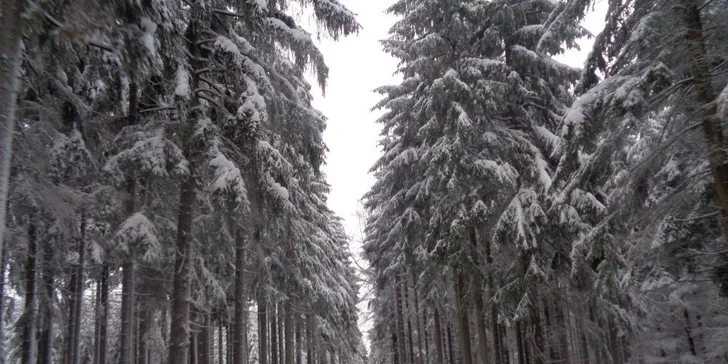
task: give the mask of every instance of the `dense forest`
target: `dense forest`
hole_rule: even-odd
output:
[[[377,181],[364,198],[368,215],[364,248],[373,292],[370,364],[525,364],[728,363],[728,151],[723,130],[728,119],[728,5],[725,0],[608,0],[604,31],[593,36],[593,47],[582,69],[566,66],[555,59],[589,35],[581,23],[593,5],[592,0],[397,0],[387,11],[400,17],[382,46],[399,61],[401,82],[379,88],[383,154],[372,169]]]
[[[329,71],[314,39],[351,36],[361,29],[353,13],[335,0],[178,0],[33,0],[2,0],[2,92],[17,86],[16,100],[1,99],[3,118],[15,114],[14,125],[0,286],[1,363],[40,364],[159,364],[255,363],[266,364],[358,364],[367,361],[356,309],[359,285],[341,220],[326,206],[329,187],[321,170],[327,148],[322,139],[327,119],[312,107],[312,86],[325,88]],[[318,34],[306,32],[293,15],[302,11],[314,18]],[[11,51],[18,51],[17,85],[12,80]],[[305,81],[313,73],[318,86]],[[13,44],[12,31],[20,38]]]

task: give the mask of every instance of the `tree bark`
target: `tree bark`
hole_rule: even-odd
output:
[[[456,308],[458,315],[458,320],[461,356],[461,364],[472,364],[472,359],[471,340],[469,320],[468,313],[468,309],[465,305],[464,294],[465,284],[465,280],[462,273],[458,273],[456,277],[455,288],[456,304]]]
[[[520,321],[516,321],[515,325],[516,343],[517,350],[518,356],[518,364],[526,364],[526,362],[524,356],[525,356],[524,349],[522,333]]]
[[[278,341],[278,333],[277,316],[276,303],[271,304],[270,325],[270,345],[271,353],[270,357],[271,361],[271,364],[278,364],[279,355],[278,348],[279,350]]]
[[[267,303],[263,292],[261,286],[258,295],[257,303],[258,307],[258,319],[259,357],[259,364],[268,364],[267,354],[268,350],[267,339],[268,339],[267,332],[267,322],[266,307]]]
[[[74,325],[73,358],[73,364],[74,364],[79,362],[81,331],[82,314],[84,283],[85,265],[86,229],[87,225],[85,213],[81,213],[80,231],[81,235],[78,245],[78,253],[79,259],[77,267],[77,277],[75,291],[76,296],[75,301],[75,312],[74,317],[75,321]]]
[[[295,329],[296,357],[296,361],[295,359],[296,364],[303,364],[302,357],[302,351],[303,347],[302,338],[302,324],[300,315],[296,313],[295,318]]]
[[[314,345],[313,330],[313,318],[309,313],[306,318],[306,344],[307,348],[306,353],[306,364],[314,364]]]
[[[397,332],[398,354],[400,359],[400,363],[407,364],[407,360],[405,346],[405,331],[402,304],[402,298],[400,294],[399,285],[399,279],[395,277],[395,285],[393,289],[395,290],[395,306],[396,324]]]
[[[291,300],[290,298],[286,300],[284,311],[284,316],[285,320],[284,325],[285,359],[285,364],[294,364],[294,354],[295,352],[293,342],[293,317],[291,304]]]
[[[537,296],[534,298],[535,303],[531,310],[531,318],[533,326],[533,360],[535,364],[545,364],[546,358],[543,331],[541,323],[540,308],[540,301]]]
[[[98,341],[99,339],[98,350],[98,364],[106,364],[107,362],[106,358],[107,354],[107,344],[108,340],[107,336],[108,328],[108,300],[109,286],[108,282],[109,278],[109,267],[107,263],[103,263],[102,270],[99,280],[100,288],[100,303],[99,332]]]
[[[724,139],[720,118],[717,113],[716,92],[712,84],[709,59],[704,41],[703,27],[700,10],[701,2],[694,0],[685,0],[682,8],[682,18],[688,30],[684,33],[687,49],[691,55],[690,64],[693,76],[694,97],[701,115],[703,131],[707,142],[708,151],[708,159],[710,163],[714,179],[718,203],[721,208],[721,220],[724,236],[724,240],[728,245],[728,153]]]
[[[449,360],[450,364],[455,364],[456,362],[454,352],[453,338],[451,324],[448,323],[447,330],[447,338],[448,352]]]
[[[236,228],[236,251],[235,264],[236,268],[235,283],[235,300],[234,327],[235,335],[233,339],[234,350],[233,361],[236,364],[247,364],[247,353],[245,349],[247,340],[246,333],[246,314],[247,308],[245,304],[246,299],[245,296],[244,274],[245,256],[245,237],[241,228]]]
[[[222,322],[218,327],[217,343],[218,349],[218,364],[224,364],[224,353],[223,340],[224,326],[223,328]]]
[[[0,4],[0,256],[2,252],[7,215],[7,201],[10,176],[10,170],[17,94],[19,83],[21,64],[21,48],[23,25],[23,16],[27,2],[23,0],[3,0]]]
[[[478,346],[477,350],[478,358],[478,363],[484,364],[489,362],[489,354],[488,341],[486,331],[486,326],[485,322],[486,318],[482,292],[477,281],[474,285],[473,299],[476,312],[476,326],[478,338]]]
[[[191,242],[193,213],[196,196],[196,162],[197,153],[194,146],[190,145],[190,139],[196,118],[197,108],[199,101],[197,97],[193,97],[188,107],[192,112],[191,120],[183,120],[183,135],[184,155],[188,162],[189,174],[185,176],[180,188],[180,199],[178,216],[173,285],[171,300],[171,314],[170,341],[168,359],[168,364],[188,363],[189,355],[188,349],[190,332],[189,324],[190,318],[189,298],[190,294],[190,275],[192,256]],[[186,34],[192,68],[190,86],[193,91],[199,87],[199,74],[195,71],[203,68],[203,63],[200,56],[199,39],[200,25],[196,19],[191,19]],[[196,4],[193,10],[201,11]],[[187,119],[186,115],[183,119]]]
[[[44,244],[43,255],[43,263],[42,278],[45,290],[43,304],[43,324],[39,333],[38,354],[38,364],[52,364],[52,353],[54,333],[53,328],[54,319],[53,314],[54,298],[54,285],[55,275],[53,267],[53,258],[54,252],[52,244],[49,241]]]
[[[36,343],[35,339],[36,315],[35,309],[36,299],[35,295],[36,285],[36,259],[37,253],[36,228],[34,224],[30,223],[28,227],[26,260],[25,271],[25,286],[24,311],[22,325],[21,364],[34,364],[36,359]]]
[[[4,331],[5,327],[4,322],[4,301],[5,297],[4,293],[5,285],[5,274],[7,262],[7,248],[0,253],[0,342],[4,342],[5,338]],[[0,345],[0,364],[5,364],[5,345]]]
[[[411,314],[412,312],[411,300],[410,293],[408,287],[407,280],[403,281],[400,289],[404,292],[404,302],[405,306],[404,313],[405,321],[407,329],[407,333],[408,363],[412,364],[416,363],[413,338],[414,337],[413,326],[412,322],[413,318]]]
[[[439,311],[436,307],[434,310],[434,329],[435,331],[434,336],[436,352],[436,363],[444,363],[443,350],[442,333],[440,317]]]

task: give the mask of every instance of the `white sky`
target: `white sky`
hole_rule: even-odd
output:
[[[383,12],[396,0],[339,0],[357,15],[362,28],[360,34],[335,41],[324,39],[318,44],[330,69],[329,82],[324,98],[317,88],[313,105],[328,117],[328,125],[323,137],[329,149],[327,164],[324,168],[328,181],[332,186],[328,205],[344,219],[347,232],[353,239],[351,247],[353,253],[358,257],[361,239],[360,228],[357,213],[360,198],[369,190],[374,180],[369,170],[379,156],[378,142],[380,129],[376,122],[382,111],[369,111],[382,98],[372,91],[377,87],[398,82],[399,76],[393,75],[398,63],[382,50],[379,41],[387,38],[388,30],[397,19]],[[592,44],[591,40],[583,39],[581,51],[571,51],[557,58],[561,62],[577,67],[581,66]],[[603,15],[606,11],[606,4],[601,1],[585,21],[585,26],[596,35],[603,28]],[[365,342],[369,348],[366,335],[369,325],[362,321],[360,327],[365,335]],[[359,308],[363,310],[367,307],[362,304]]]

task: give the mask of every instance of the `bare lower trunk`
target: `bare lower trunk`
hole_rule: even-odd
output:
[[[407,364],[405,345],[405,327],[403,313],[402,302],[402,298],[400,294],[399,285],[399,279],[395,277],[395,284],[394,288],[395,292],[395,304],[396,326],[397,333],[398,355],[400,359],[400,363]]]
[[[271,304],[270,323],[270,344],[271,354],[270,356],[271,364],[278,364],[279,355],[278,348],[279,350],[278,341],[278,333],[277,316],[276,303]]]
[[[488,340],[486,334],[486,325],[485,323],[486,317],[482,293],[478,283],[476,283],[474,288],[473,299],[476,312],[476,326],[478,338],[478,346],[477,350],[478,358],[478,363],[484,364],[489,362],[489,355]]]
[[[456,362],[454,352],[453,338],[451,324],[448,323],[447,330],[447,341],[448,349],[449,363],[451,364],[455,364]]]
[[[17,92],[19,83],[21,64],[21,48],[23,25],[23,15],[27,1],[23,0],[3,0],[0,4],[0,255],[2,254],[6,220],[8,189],[9,184],[13,134],[15,122],[15,115]]]
[[[458,320],[461,356],[461,364],[472,364],[472,356],[471,343],[470,328],[468,314],[468,308],[465,303],[464,296],[465,280],[461,272],[456,277],[455,287],[456,305],[456,310],[458,314]]]
[[[285,360],[285,364],[294,364],[294,354],[295,352],[293,342],[293,314],[291,308],[292,308],[290,299],[287,299],[285,304],[284,313],[285,322],[284,323]]]
[[[520,321],[516,321],[515,326],[516,341],[516,345],[518,357],[518,364],[526,364],[523,341],[523,334],[521,329],[521,325]]]
[[[259,357],[259,364],[268,364],[268,359],[267,355],[268,351],[267,338],[268,340],[267,328],[266,330],[268,324],[267,319],[266,308],[267,302],[261,287],[261,292],[258,293],[257,306],[258,304],[258,319]]]
[[[314,364],[314,351],[313,324],[313,320],[311,315],[307,315],[306,320],[306,345],[307,349],[306,350],[306,364]]]
[[[302,324],[300,315],[298,314],[294,315],[295,321],[295,337],[296,351],[295,356],[296,354],[296,361],[295,359],[296,364],[303,364],[303,360],[302,354],[303,350],[302,335]]]
[[[190,239],[192,227],[192,211],[195,199],[195,193],[194,170],[190,167],[190,174],[181,186],[178,224],[177,229],[177,235],[172,296],[171,297],[171,315],[170,344],[168,358],[168,364],[188,363],[189,327],[190,267],[191,256]]]
[[[241,229],[236,229],[236,250],[235,265],[236,269],[235,284],[235,300],[234,327],[235,335],[232,339],[234,348],[233,361],[236,364],[246,364],[247,360],[246,344],[247,338],[245,334],[246,322],[246,312],[247,308],[245,304],[246,299],[245,296],[244,274],[245,256],[245,237]]]
[[[42,274],[45,291],[43,301],[43,324],[39,333],[38,354],[38,364],[52,364],[52,351],[54,334],[53,329],[54,318],[53,313],[54,284],[55,276],[53,266],[53,258],[54,252],[52,244],[49,242],[44,243],[43,258],[43,269]]]
[[[439,311],[436,307],[434,313],[434,331],[435,329],[434,337],[435,343],[434,343],[436,351],[436,362],[444,364],[443,349],[442,333],[440,317]]]
[[[5,294],[4,296],[5,282],[5,273],[7,261],[7,249],[0,252],[0,318],[3,318],[2,314],[5,308],[4,304]],[[0,319],[0,342],[4,342],[4,320]],[[5,359],[5,345],[0,345],[0,363],[5,364],[4,357]]]
[[[109,268],[108,264],[104,263],[99,281],[100,289],[100,297],[99,330],[98,341],[99,339],[98,350],[98,364],[106,364],[107,345],[108,319],[108,297],[109,287],[108,283],[109,277]]]
[[[134,286],[135,265],[132,259],[122,265],[122,292],[121,315],[120,348],[120,364],[134,364],[133,350],[134,348]]]
[[[708,157],[712,170],[718,202],[722,212],[721,219],[724,235],[724,240],[728,245],[728,154],[725,143],[720,119],[717,114],[716,93],[713,87],[709,62],[709,58],[704,41],[703,27],[701,15],[701,2],[696,0],[684,0],[684,6],[681,7],[683,20],[687,28],[685,34],[687,48],[691,56],[689,61],[692,71],[695,102],[701,107],[697,108],[701,113],[703,131],[707,142],[708,152]]]
[[[35,364],[36,354],[35,328],[36,326],[36,310],[35,306],[36,302],[35,292],[36,288],[36,259],[37,253],[36,230],[35,226],[32,222],[28,227],[27,246],[27,256],[25,268],[25,287],[24,312],[21,324],[22,328],[21,364]]]

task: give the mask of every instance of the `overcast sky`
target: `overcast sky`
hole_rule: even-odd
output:
[[[344,218],[347,232],[353,239],[352,252],[358,255],[361,238],[357,215],[358,203],[363,194],[367,192],[374,180],[368,172],[379,155],[378,139],[379,127],[375,122],[382,111],[369,111],[381,98],[372,91],[377,87],[395,83],[400,79],[393,74],[398,63],[382,50],[379,40],[387,38],[388,29],[397,19],[383,13],[395,0],[339,0],[357,15],[363,30],[357,35],[335,41],[325,39],[319,42],[319,46],[330,69],[329,81],[324,98],[319,89],[315,90],[314,106],[328,116],[328,125],[324,137],[329,150],[324,170],[332,187],[328,204],[338,215]],[[586,39],[580,42],[583,46],[581,51],[571,51],[559,57],[559,61],[578,67],[583,63],[592,42]],[[585,22],[586,27],[595,34],[602,29],[605,4],[601,2]],[[364,324],[361,331],[368,329],[368,325]]]

